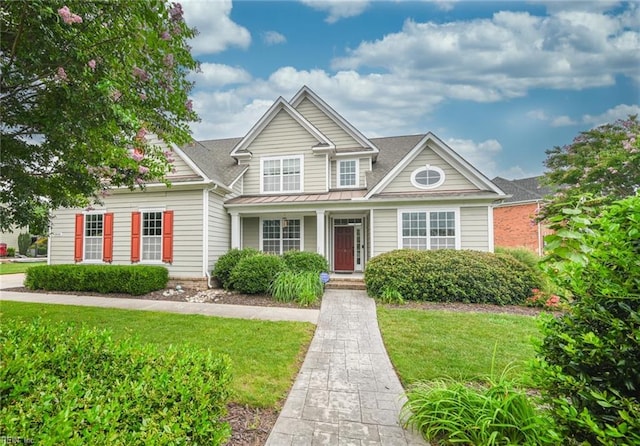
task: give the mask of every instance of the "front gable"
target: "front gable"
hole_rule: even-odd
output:
[[[174,182],[201,181],[206,179],[206,175],[198,167],[182,150],[177,147],[171,147],[161,139],[154,135],[148,135],[147,140],[149,144],[160,147],[165,152],[169,152],[169,157],[173,160],[171,163],[172,169],[166,176],[167,180]]]

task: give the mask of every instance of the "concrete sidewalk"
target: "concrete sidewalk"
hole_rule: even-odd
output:
[[[166,301],[158,301],[130,298],[118,298],[91,296],[84,296],[60,294],[14,292],[3,289],[22,286],[23,274],[0,276],[0,300],[67,305],[85,306],[150,311],[178,313],[183,314],[197,314],[222,317],[246,319],[278,321],[297,321],[317,324],[320,310],[308,309],[236,305],[203,303],[197,303]]]
[[[400,409],[405,400],[404,392],[386,352],[377,323],[375,302],[363,291],[327,290],[323,298],[318,326],[303,365],[267,442],[267,446],[370,445],[414,446],[427,444],[420,436],[401,428],[399,421]]]

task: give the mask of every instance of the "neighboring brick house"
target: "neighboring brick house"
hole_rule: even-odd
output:
[[[540,176],[528,178],[509,180],[497,176],[492,180],[499,188],[511,196],[500,203],[494,205],[493,213],[494,229],[494,244],[498,247],[524,247],[542,256],[544,245],[544,237],[550,231],[543,225],[534,220],[544,198],[550,191],[546,188],[539,185]]]

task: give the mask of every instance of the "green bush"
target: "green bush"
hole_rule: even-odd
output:
[[[18,253],[24,256],[27,255],[28,250],[31,244],[31,235],[27,233],[22,233],[18,235]]]
[[[369,295],[379,299],[386,288],[396,291],[406,300],[477,303],[489,303],[502,305],[523,303],[531,294],[533,289],[540,287],[540,279],[527,266],[507,255],[472,251],[446,250],[424,251],[401,249],[382,254],[370,260],[365,271],[365,282]]]
[[[563,215],[556,217],[557,233],[547,238],[550,253],[546,265],[558,282],[569,289],[573,295],[568,311],[557,318],[547,317],[542,320],[543,341],[537,346],[538,360],[534,368],[534,375],[544,398],[569,444],[587,444],[623,445],[640,444],[640,195],[614,203],[593,219],[591,215],[599,211],[579,206],[563,209]]]
[[[15,257],[16,249],[12,247],[8,247],[7,250],[7,256],[10,257]]]
[[[239,263],[233,269],[230,280],[232,289],[248,294],[262,294],[268,292],[272,283],[280,272],[285,269],[284,262],[280,256],[261,253],[242,258]]]
[[[40,319],[27,323],[14,320],[3,320],[0,330],[2,366],[0,370],[0,422],[3,436],[30,439],[36,444],[51,445],[57,444],[74,445],[104,444],[115,445],[145,444],[164,445],[208,444],[223,445],[230,436],[230,426],[221,420],[225,414],[230,382],[230,362],[228,358],[201,351],[168,349],[139,345],[129,340],[114,342],[108,332],[57,324],[45,324]]]
[[[25,286],[30,289],[41,289],[51,291],[90,291],[102,293],[125,293],[133,295],[140,295],[165,288],[168,281],[168,270],[163,266],[127,265],[43,265],[31,267],[26,271]]]
[[[255,255],[259,253],[259,251],[253,248],[238,249],[234,248],[229,251],[220,257],[217,261],[212,272],[212,275],[224,289],[231,290],[231,275],[233,270],[240,261],[241,260],[246,257]]]
[[[304,271],[319,273],[328,271],[329,267],[326,258],[319,254],[314,252],[296,251],[287,251],[282,256],[286,266],[290,270],[294,272],[306,272]]]
[[[510,256],[528,266],[534,271],[538,271],[538,264],[541,259],[541,257],[529,249],[523,248],[499,247],[495,247],[495,254],[505,254]]]
[[[284,270],[278,274],[276,278],[271,285],[269,290],[275,300],[283,302],[296,302],[303,306],[313,305],[322,295],[324,287],[317,272],[293,272],[289,270]]]

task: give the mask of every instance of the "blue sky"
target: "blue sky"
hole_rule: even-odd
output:
[[[186,22],[201,32],[192,43],[194,56],[202,63],[200,73],[192,74],[194,107],[203,120],[191,126],[196,140],[243,136],[280,95],[289,100],[302,85],[307,85],[350,122],[368,137],[420,134],[430,130],[489,177],[519,178],[543,173],[545,150],[570,142],[580,131],[640,112],[640,4],[636,2],[598,1],[533,1],[529,2],[435,1],[302,0],[273,2],[267,1],[183,0]]]

